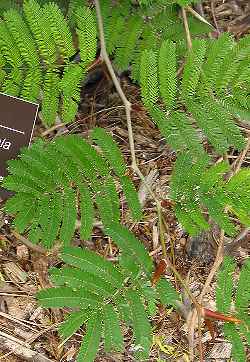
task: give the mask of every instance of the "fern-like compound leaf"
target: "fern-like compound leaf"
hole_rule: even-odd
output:
[[[126,165],[125,167],[124,159],[120,150],[117,145],[114,141],[111,135],[107,134],[104,130],[103,128],[95,128],[92,132],[92,137],[96,144],[100,147],[106,158],[118,176],[122,177],[124,174],[126,170]]]
[[[34,102],[38,99],[42,83],[42,74],[40,70],[34,67],[28,69],[24,79],[23,80],[23,88],[20,94],[21,98],[29,100]]]
[[[80,198],[81,217],[81,221],[80,234],[81,238],[86,240],[87,239],[91,236],[93,226],[94,211],[94,207],[92,199],[91,193],[87,185],[81,184],[80,186],[79,184]]]
[[[59,115],[67,122],[72,122],[75,118],[80,100],[80,89],[81,83],[86,73],[86,66],[95,58],[97,42],[95,21],[90,9],[79,7],[79,11],[83,16],[78,19],[78,38],[79,42],[73,43],[72,33],[64,16],[58,5],[54,2],[47,2],[42,6],[37,0],[26,0],[23,5],[23,12],[14,8],[6,11],[0,24],[0,58],[7,62],[4,70],[0,70],[0,83],[2,92],[42,104],[41,118],[45,125],[51,126]],[[78,51],[78,43],[82,54],[84,52],[84,59],[78,63],[73,57]]]
[[[131,326],[132,324],[132,319],[128,301],[125,298],[123,294],[119,294],[115,296],[114,301],[115,304],[121,319],[125,322],[127,326]]]
[[[216,300],[217,310],[221,311],[224,314],[229,314],[233,312],[240,321],[238,324],[228,323],[225,322],[223,329],[225,337],[232,343],[232,356],[237,361],[246,361],[246,355],[243,341],[246,340],[249,345],[250,335],[249,331],[250,325],[250,320],[248,314],[248,310],[250,298],[249,277],[249,260],[246,260],[240,272],[236,293],[234,293],[234,283],[233,272],[235,271],[236,263],[230,256],[226,256],[220,269],[217,278]],[[229,309],[233,306],[232,310]]]
[[[119,222],[120,218],[120,205],[119,196],[117,191],[116,186],[112,177],[110,177],[106,179],[104,184],[103,185],[103,190],[100,189],[100,193],[99,195],[100,197],[103,193],[104,195],[104,201],[111,205],[109,211],[112,216],[111,218],[115,223],[115,221]],[[109,223],[108,219],[106,217],[106,223]]]
[[[63,76],[60,82],[60,89],[63,94],[63,100],[62,115],[64,122],[72,122],[74,119],[78,108],[78,104],[80,100],[80,90],[81,82],[85,75],[85,67],[81,64],[70,64],[66,67],[65,67]]]
[[[138,194],[133,183],[132,182],[127,176],[123,176],[120,180],[121,182],[122,188],[126,198],[128,204],[131,211],[132,216],[134,220],[141,220],[142,216],[142,211],[140,203],[138,198]]]
[[[75,232],[77,218],[80,213],[81,224],[80,233],[82,238],[87,239],[91,236],[93,222],[96,212],[95,204],[105,226],[113,222],[119,223],[120,216],[120,204],[118,188],[119,178],[115,179],[111,176],[113,170],[106,159],[92,146],[80,137],[75,135],[64,137],[58,137],[54,142],[46,143],[42,141],[36,143],[30,148],[24,150],[19,159],[9,161],[9,176],[5,178],[3,186],[17,194],[6,203],[6,210],[16,215],[16,225],[21,233],[26,230],[32,230],[32,240],[38,239],[34,237],[35,230],[39,230],[39,237],[48,249],[58,237],[65,246],[69,244]],[[120,181],[124,189],[133,217],[142,217],[136,190],[125,175],[125,164],[123,163],[120,169]],[[117,146],[111,142],[110,137],[106,138],[102,132],[104,148],[111,144],[119,157],[115,154],[114,159],[122,159]],[[23,201],[19,198],[19,193],[23,196]]]
[[[49,201],[49,203],[45,206],[47,213],[47,217],[50,221],[48,223],[46,219],[45,226],[43,230],[43,241],[44,245],[48,248],[52,247],[53,243],[57,236],[61,225],[62,219],[64,217],[63,212],[63,203],[60,195],[58,194],[54,194]]]
[[[8,94],[14,96],[18,96],[20,93],[22,85],[23,78],[23,74],[22,73],[19,69],[15,68],[7,75],[7,76],[5,80],[4,81],[2,91],[6,94]]]
[[[170,116],[166,121],[167,124],[160,124],[159,127],[166,139],[177,151],[187,148],[194,156],[198,154],[202,155],[204,154],[204,150],[202,146],[199,141],[197,133],[191,125],[190,120],[185,113],[177,112],[173,112]]]
[[[99,345],[101,337],[102,326],[100,313],[98,312],[97,312],[91,316],[87,323],[87,329],[78,355],[77,362],[83,362],[81,361],[89,362],[93,362],[93,361],[98,350]]]
[[[30,203],[23,206],[25,207],[21,210],[20,210],[15,219],[14,225],[17,230],[21,233],[23,233],[28,224],[30,223],[34,216],[36,211],[36,203]]]
[[[10,213],[22,211],[21,210],[26,207],[25,206],[25,205],[30,203],[31,204],[33,199],[32,195],[31,195],[28,193],[20,193],[7,200],[6,204],[5,202],[5,207],[6,211]]]
[[[236,234],[236,229],[225,212],[225,206],[238,217],[244,225],[250,225],[248,206],[249,204],[249,184],[248,182],[249,174],[248,170],[242,174],[233,176],[228,183],[223,180],[223,174],[228,170],[228,166],[224,164],[220,167],[217,164],[209,168],[207,159],[206,158],[193,162],[191,157],[187,155],[182,155],[177,160],[171,183],[171,198],[176,202],[175,209],[177,217],[183,225],[186,230],[193,234],[210,227],[203,215],[203,210],[207,209],[212,219],[226,231],[230,235]]]
[[[2,57],[8,61],[8,63],[14,67],[19,67],[22,63],[22,58],[19,50],[5,22],[1,21],[0,24],[0,48]]]
[[[185,229],[189,232],[193,234],[197,233],[201,229],[205,229],[209,228],[209,224],[208,224],[203,216],[199,206],[199,197],[198,193],[199,189],[199,180],[205,168],[207,161],[205,158],[201,159],[195,164],[192,165],[192,157],[187,154],[179,157],[176,163],[171,184],[171,198],[176,201],[175,211],[178,218],[183,225]],[[186,175],[185,180],[181,175],[184,169],[189,170]]]
[[[160,44],[159,39],[156,32],[154,28],[150,26],[145,26],[147,24],[144,24],[144,28],[143,28],[138,44],[137,49],[134,53],[134,59],[132,60],[131,73],[131,77],[134,81],[139,82],[140,80],[140,66],[141,56],[144,50],[149,50],[158,51]]]
[[[66,245],[69,244],[74,233],[75,229],[75,225],[77,216],[76,207],[76,196],[74,190],[65,188],[63,197],[64,201],[63,209],[62,224],[60,231],[60,238],[63,242],[65,246]]]
[[[225,256],[223,264],[218,274],[217,279],[216,299],[217,309],[221,312],[225,314],[229,312],[230,310],[232,298],[233,286],[233,281],[232,274],[235,270],[236,265],[232,258]]]
[[[245,145],[245,140],[239,128],[235,123],[234,117],[241,117],[249,112],[248,95],[250,86],[246,84],[247,77],[241,81],[241,86],[236,86],[236,73],[241,74],[243,69],[248,69],[250,61],[246,54],[249,44],[248,36],[241,45],[237,45],[229,35],[223,35],[216,41],[207,41],[194,39],[192,48],[187,54],[186,60],[182,71],[176,71],[176,63],[177,45],[169,40],[162,42],[159,52],[151,49],[144,50],[141,57],[140,76],[143,102],[168,143],[178,152],[188,148],[196,153],[202,152],[202,146],[198,152],[198,145],[203,142],[205,136],[219,154],[225,153],[232,145],[239,150],[243,149]],[[199,127],[200,139],[197,139],[197,133],[193,127]],[[228,69],[227,76],[223,77],[225,65]],[[155,63],[160,64],[157,71]],[[176,116],[184,113],[181,118]],[[169,122],[164,121],[169,117]],[[228,66],[228,62],[233,65]],[[180,83],[178,78],[182,78]],[[173,107],[175,112],[172,114]]]
[[[249,53],[250,45],[250,38],[248,34],[247,36],[243,37],[240,41],[235,44],[229,56],[224,59],[221,69],[221,77],[217,79],[216,87],[218,95],[225,95],[225,91],[227,91],[228,86],[237,76],[241,71],[241,63],[245,61]]]
[[[232,357],[238,362],[246,362],[247,360],[246,354],[245,352],[243,343],[237,330],[235,324],[225,323],[223,327],[224,334],[228,340],[232,343]]]
[[[83,172],[88,172],[87,176],[90,180],[93,179],[94,175],[99,176],[99,175],[104,176],[108,176],[110,172],[104,159],[97,153],[95,149],[82,138],[75,135],[72,135],[65,138],[58,139],[58,144],[61,148],[62,152],[69,156],[69,155],[73,156],[79,165],[83,168]]]
[[[108,53],[111,54],[113,53],[120,39],[120,34],[121,36],[122,32],[126,31],[125,25],[126,25],[124,17],[122,16],[117,12],[117,16],[113,16],[115,15],[113,12],[112,17],[110,20],[108,25],[107,23],[104,30],[107,30],[107,24],[109,32],[105,31],[106,38],[107,48]],[[107,35],[108,32],[108,37]]]
[[[105,351],[108,352],[115,350],[119,352],[122,352],[124,348],[122,335],[118,317],[117,313],[113,306],[111,304],[107,304],[103,306],[103,322],[104,320],[103,331],[104,341]]]
[[[20,53],[24,59],[27,64],[32,67],[39,67],[39,59],[36,48],[34,40],[27,26],[22,17],[17,10],[11,9],[4,13],[4,17],[7,27],[15,41],[19,49]]]
[[[40,53],[42,57],[47,64],[55,64],[57,56],[56,43],[52,37],[51,30],[47,14],[43,10],[37,2],[38,1],[30,0],[24,2],[23,8],[26,19],[33,34]]]
[[[134,280],[137,279],[140,274],[140,267],[139,265],[135,263],[133,258],[131,258],[131,255],[126,253],[127,252],[123,252],[119,259],[119,264],[122,268],[123,269],[127,271],[125,272],[132,276]]]
[[[63,286],[64,285],[69,286],[73,288],[83,288],[104,298],[110,297],[115,291],[115,287],[110,280],[105,280],[105,275],[99,275],[96,273],[92,273],[74,268],[68,268],[66,267],[60,270],[56,268],[52,268],[50,271],[50,278],[52,282],[59,286]]]
[[[211,90],[215,85],[216,79],[217,81],[218,74],[222,66],[224,59],[229,56],[230,53],[233,46],[233,39],[229,33],[224,33],[215,41],[211,42],[207,51],[207,58],[206,62],[203,66],[203,70],[205,78],[205,81]]]
[[[136,46],[142,30],[143,24],[142,18],[139,16],[134,15],[134,16],[129,18],[127,23],[128,29],[130,29],[129,33],[124,33],[120,35],[119,43],[119,47],[116,52],[115,57],[115,63],[118,68],[122,71],[122,70],[126,70],[129,64],[132,59],[133,52]]]
[[[58,308],[67,306],[72,308],[77,307],[87,308],[87,307],[91,306],[93,307],[99,305],[100,300],[102,299],[93,293],[87,292],[83,289],[79,289],[76,291],[69,287],[61,287],[59,288],[51,288],[44,290],[39,291],[37,295],[38,298],[43,307],[47,307]]]
[[[196,91],[198,84],[199,84],[200,74],[206,50],[206,44],[204,40],[195,40],[193,43],[192,50],[188,54],[184,68],[183,73],[181,89],[181,95],[184,100],[186,100],[193,97]]]
[[[128,229],[118,224],[114,223],[110,223],[106,228],[106,232],[121,249],[126,253],[130,254],[133,259],[148,273],[152,272],[153,265],[150,257],[143,246]]]
[[[84,271],[101,277],[109,283],[113,283],[115,286],[120,287],[123,281],[123,277],[121,273],[102,257],[86,249],[68,248],[64,248],[61,256],[64,262],[79,268],[79,269]]]
[[[236,214],[239,219],[243,224],[250,225],[250,217],[249,213],[250,201],[250,183],[249,185],[250,177],[250,173],[249,169],[244,169],[244,168],[233,176],[227,184],[226,187],[226,192],[228,196],[228,205],[231,211]]]
[[[244,320],[246,318],[244,318],[247,313],[247,308],[249,307],[250,297],[250,261],[248,258],[244,263],[244,264],[241,270],[240,275],[238,282],[235,300],[235,306],[240,317]]]
[[[50,200],[50,195],[46,194],[48,195],[44,195],[44,197],[39,200],[38,201],[38,207],[37,214],[35,218],[35,224],[40,226],[42,232],[42,236],[44,236],[47,238],[46,232],[48,227],[49,220],[50,220],[47,215],[47,210]]]
[[[119,222],[119,220],[117,212],[117,211],[121,212],[115,207],[116,203],[114,203],[104,190],[103,192],[99,191],[95,199],[99,214],[101,219],[102,219],[104,226],[109,224],[111,219],[114,222]]]
[[[77,8],[76,13],[77,32],[79,40],[79,44],[81,60],[87,65],[91,63],[95,58],[96,53],[97,41],[96,27],[95,20],[91,11],[89,8],[82,6]]]
[[[133,327],[135,342],[136,357],[140,360],[146,359],[148,356],[152,341],[151,340],[151,327],[149,323],[148,318],[142,304],[139,294],[134,290],[128,291],[126,296],[128,300],[131,313]]]
[[[177,292],[170,283],[165,279],[161,278],[157,283],[156,286],[156,290],[158,294],[162,304],[165,305],[169,305],[176,306],[180,298],[178,293]]]
[[[142,97],[144,103],[148,109],[152,109],[156,103],[159,97],[158,73],[157,68],[157,58],[155,53],[151,50],[145,50],[142,55],[141,60],[140,74],[141,92]]]
[[[84,6],[88,6],[89,5],[87,0],[82,0],[84,1],[78,0],[69,0],[67,6],[67,15],[69,20],[69,24],[71,28],[74,28],[76,24],[77,10],[80,7]]]
[[[176,103],[177,83],[177,79],[176,70],[177,66],[176,55],[176,45],[172,42],[167,40],[162,43],[159,54],[159,75],[160,93],[165,105],[169,109],[173,109]]]
[[[59,101],[59,84],[60,80],[59,76],[55,72],[49,71],[48,71],[45,76],[44,83],[44,91],[42,105],[42,116],[43,122],[49,126],[50,126],[54,123],[57,113]]]
[[[52,3],[45,4],[43,9],[45,15],[49,20],[49,24],[52,30],[52,36],[57,47],[64,59],[69,59],[75,52],[72,39],[72,35],[69,28],[67,23],[63,16],[62,12],[56,3]]]
[[[149,318],[155,315],[159,301],[174,305],[178,298],[165,280],[159,281],[159,290],[151,286],[152,264],[147,252],[137,238],[132,238],[130,231],[125,233],[118,224],[116,232],[123,235],[124,240],[119,243],[122,256],[116,265],[90,250],[77,248],[65,248],[61,254],[62,260],[68,264],[60,268],[55,267],[50,270],[50,280],[57,286],[39,292],[37,296],[42,306],[55,308],[63,306],[73,308],[77,307],[60,327],[59,332],[63,338],[67,339],[80,328],[82,324],[87,327],[77,360],[86,360],[93,361],[102,335],[105,349],[108,353],[113,350],[123,352],[124,346],[121,326],[123,321],[133,329],[135,344],[134,349],[135,355],[138,360],[148,359],[152,338],[152,332]],[[137,257],[131,254],[131,244],[128,249],[126,241],[133,244]],[[98,336],[97,341],[91,333],[96,333],[94,326],[98,321]],[[98,314],[98,320],[95,319]]]
[[[79,310],[81,311],[74,312],[67,316],[66,320],[59,326],[59,333],[62,338],[67,339],[73,335],[84,323],[88,317],[85,312],[85,310]]]

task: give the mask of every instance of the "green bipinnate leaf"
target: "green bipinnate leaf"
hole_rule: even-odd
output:
[[[69,245],[75,233],[78,216],[80,213],[80,234],[83,239],[87,239],[91,236],[94,218],[96,217],[96,205],[104,225],[107,225],[110,221],[118,223],[120,218],[120,201],[116,183],[121,183],[124,188],[133,217],[138,220],[142,215],[136,190],[129,178],[125,174],[126,167],[118,147],[110,135],[106,134],[104,130],[95,129],[101,140],[100,145],[103,151],[103,155],[81,137],[76,135],[56,138],[54,142],[48,143],[40,141],[24,151],[18,159],[9,161],[9,176],[4,179],[3,187],[15,192],[14,196],[6,202],[5,210],[16,216],[14,224],[20,233],[31,229],[32,240],[37,241],[41,240],[46,248],[51,248],[55,240],[59,239],[64,245]],[[116,179],[110,176],[114,170],[117,175]],[[39,231],[39,238],[34,237],[35,230]]]
[[[23,4],[23,11],[13,4],[13,8],[8,8],[3,14],[0,29],[0,68],[0,90],[4,93],[22,98],[32,102],[41,103],[41,119],[46,126],[53,126],[59,114],[63,121],[67,123],[74,121],[80,99],[81,86],[89,65],[95,58],[97,46],[97,33],[95,19],[90,8],[82,6],[75,9],[75,24],[77,29],[70,29],[67,19],[56,2],[44,2],[33,0],[25,0]],[[75,55],[80,52],[80,59],[76,62]],[[77,32],[77,41],[73,42],[73,36]],[[5,70],[2,70],[2,62],[5,66]]]
[[[105,352],[117,351],[121,353],[124,349],[123,332],[123,324],[126,323],[133,331],[134,341],[133,339],[135,358],[139,361],[148,360],[152,339],[152,330],[150,318],[157,313],[157,306],[160,302],[174,305],[178,295],[169,284],[167,280],[161,280],[157,289],[151,286],[152,262],[142,244],[131,232],[117,223],[115,226],[109,229],[110,236],[114,237],[113,241],[119,243],[120,251],[127,261],[130,257],[131,263],[127,262],[121,257],[118,263],[112,263],[94,252],[87,249],[66,247],[61,254],[62,261],[67,264],[61,268],[54,267],[50,271],[50,279],[56,287],[39,291],[37,297],[43,307],[50,308],[67,307],[74,308],[58,330],[64,340],[69,339],[82,325],[84,332],[83,341],[77,359],[79,361],[94,361],[99,346],[103,337]],[[137,264],[136,276],[131,268],[131,264]],[[131,249],[132,242],[135,252],[131,253]],[[164,293],[168,294],[164,301]],[[125,244],[128,239],[129,247]],[[119,241],[117,235],[121,235]]]
[[[202,158],[196,161],[193,160],[190,154],[184,154],[179,156],[176,162],[170,185],[170,197],[175,203],[175,210],[177,217],[182,225],[190,234],[194,235],[203,230],[209,229],[210,225],[205,218],[204,211],[208,210],[210,216],[228,235],[235,235],[236,229],[229,216],[225,211],[226,208],[236,215],[241,222],[246,225],[250,225],[249,205],[250,183],[249,184],[250,171],[245,169],[240,171],[227,182],[223,177],[229,169],[229,164],[222,162],[210,167],[206,158]]]
[[[225,314],[233,315],[242,322],[237,324],[229,323],[224,322],[223,330],[225,337],[232,345],[232,356],[236,361],[245,362],[247,361],[246,351],[245,346],[249,346],[250,340],[250,332],[249,334],[250,322],[248,310],[250,299],[250,284],[248,283],[249,277],[249,260],[247,259],[241,268],[239,278],[237,282],[235,282],[234,273],[235,273],[236,265],[235,261],[231,257],[226,256],[220,269],[217,278],[216,301],[217,310]]]

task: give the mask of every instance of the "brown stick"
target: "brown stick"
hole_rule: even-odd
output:
[[[199,304],[202,304],[202,300],[207,291],[207,290],[213,279],[220,266],[223,261],[224,253],[224,230],[221,230],[221,233],[217,251],[216,258],[204,285],[201,293],[198,300]],[[239,171],[250,146],[250,139],[249,137],[246,146],[237,158],[231,167],[231,171],[227,174],[227,181],[231,178]],[[194,310],[191,316],[189,327],[189,350],[191,362],[194,357],[194,331],[197,319],[197,312],[198,311]]]
[[[135,154],[134,140],[131,119],[131,105],[122,89],[120,84],[115,73],[107,52],[106,47],[104,32],[103,21],[101,11],[99,0],[95,0],[95,4],[98,24],[99,32],[100,36],[101,52],[101,57],[105,63],[107,67],[115,87],[125,107],[128,131],[130,150],[131,151],[132,165],[133,168],[137,168],[137,164]]]
[[[239,247],[244,240],[250,233],[250,227],[247,227],[243,229],[234,240],[226,245],[224,249],[226,255],[230,255],[232,251]]]
[[[183,21],[186,35],[187,41],[188,49],[192,49],[192,41],[190,31],[189,29],[187,17],[185,8],[183,6],[181,9]]]
[[[41,254],[47,255],[48,254],[48,250],[39,245],[34,244],[24,237],[15,231],[13,229],[12,232],[13,236],[24,244],[30,249]]]
[[[228,177],[230,178],[239,171],[246,155],[250,147],[250,137],[248,137],[247,143],[245,147],[237,158],[234,162],[231,167],[231,172],[230,172]]]
[[[8,351],[10,352],[6,354],[6,358],[8,355],[13,354],[17,356],[23,360],[32,362],[51,362],[53,361],[40,353],[31,349],[29,345],[21,340],[18,339],[10,335],[0,331],[0,348]],[[2,357],[0,357],[2,360],[3,355]]]
[[[211,8],[212,16],[214,23],[216,29],[219,34],[220,32],[217,20],[215,14],[214,4],[214,0],[211,0]]]
[[[100,38],[101,50],[101,57],[105,63],[107,67],[115,87],[123,103],[125,108],[127,124],[129,141],[130,150],[132,162],[131,166],[134,171],[139,177],[142,181],[149,192],[152,198],[155,200],[156,204],[159,203],[151,188],[146,181],[144,176],[140,170],[137,163],[135,153],[135,149],[133,132],[131,118],[131,113],[132,107],[124,92],[121,87],[120,83],[115,73],[111,62],[107,52],[105,39],[104,32],[103,22],[99,0],[95,0],[96,13]]]
[[[203,304],[202,303],[203,298],[206,293],[209,286],[213,279],[213,278],[217,271],[223,260],[223,254],[224,236],[224,232],[222,229],[220,237],[219,244],[215,260],[213,265],[208,276],[204,285],[201,293],[198,299],[199,304]],[[197,310],[194,310],[191,316],[190,321],[188,326],[189,332],[189,355],[191,362],[194,358],[194,332],[197,319]],[[199,316],[198,318],[198,324],[199,322]]]

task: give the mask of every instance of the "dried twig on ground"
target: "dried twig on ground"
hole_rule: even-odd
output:
[[[0,346],[3,350],[7,350],[10,352],[6,354],[6,357],[10,355],[10,353],[15,355],[25,360],[25,361],[36,362],[51,362],[53,361],[40,353],[32,350],[28,344],[12,336],[0,331]],[[4,357],[3,355],[1,358]]]

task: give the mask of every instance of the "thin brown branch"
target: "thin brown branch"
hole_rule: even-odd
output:
[[[131,104],[127,98],[121,87],[120,83],[115,73],[107,52],[105,40],[104,33],[103,21],[101,11],[99,0],[95,0],[95,4],[97,17],[98,27],[100,36],[101,52],[101,58],[105,63],[107,67],[115,87],[125,107],[128,131],[130,149],[132,161],[132,166],[135,171],[138,168],[135,155],[135,150],[133,133],[131,119]]]
[[[224,254],[224,232],[225,231],[221,230],[218,247],[215,260],[208,276],[204,285],[201,293],[198,300],[199,300],[199,303],[202,303],[202,300],[206,293],[213,279],[221,264],[223,260]]]
[[[191,7],[190,6],[186,6],[186,10],[187,10],[195,17],[200,21],[212,27],[213,27],[206,19]]]
[[[186,11],[184,7],[181,8],[181,9],[183,21],[184,26],[187,40],[187,43],[188,49],[192,49],[192,41],[190,32],[187,18]]]
[[[120,83],[116,75],[109,57],[107,52],[105,40],[103,22],[99,0],[95,0],[95,4],[97,17],[98,27],[100,36],[101,52],[101,57],[105,63],[107,67],[115,87],[123,103],[125,108],[127,124],[129,141],[130,150],[132,162],[132,167],[134,171],[139,177],[142,181],[153,199],[158,204],[157,198],[154,194],[151,188],[146,181],[144,176],[140,170],[137,163],[135,153],[135,149],[133,132],[131,118],[131,112],[132,108],[130,103],[121,87]]]
[[[211,0],[211,9],[213,21],[216,29],[219,34],[220,32],[217,20],[215,15],[214,0]]]
[[[246,156],[250,147],[250,138],[249,136],[245,147],[237,158],[234,162],[231,167],[231,172],[229,174],[229,178],[230,178],[239,171]]]
[[[30,249],[41,254],[47,255],[48,254],[48,250],[39,245],[34,244],[26,238],[21,235],[15,231],[13,229],[12,231],[12,235],[17,239],[27,246]]]
[[[36,351],[32,350],[30,345],[27,343],[11,335],[4,332],[0,331],[0,341],[1,349],[10,351],[5,355],[1,356],[0,359],[2,359],[13,354],[20,358],[22,360],[28,361],[47,362],[52,362],[52,360],[48,358],[44,355]],[[8,358],[9,360],[12,358]]]
[[[219,241],[219,243],[215,260],[208,276],[198,299],[198,302],[201,306],[203,298],[207,291],[217,271],[223,260],[224,242],[224,232],[222,229]],[[198,331],[200,327],[200,316],[197,315],[197,310],[194,310],[191,316],[189,324],[189,356],[191,361],[195,360],[194,359],[194,334],[195,328],[197,321],[197,316],[198,318]],[[200,337],[199,340],[200,342]]]
[[[250,227],[246,227],[238,234],[236,238],[225,246],[224,251],[226,255],[229,255],[243,243],[245,238],[250,235]]]
[[[224,230],[221,230],[216,257],[212,267],[204,285],[200,295],[198,299],[198,303],[202,306],[202,301],[212,281],[220,266],[223,261],[224,253]],[[197,312],[198,311],[194,310],[191,316],[189,326],[189,351],[191,362],[194,358],[194,332],[197,321]],[[231,171],[227,174],[227,180],[229,179],[239,171],[250,146],[250,139],[248,139],[246,146],[237,158],[231,167]],[[235,242],[237,243],[239,239]],[[199,325],[199,320],[198,323]]]

